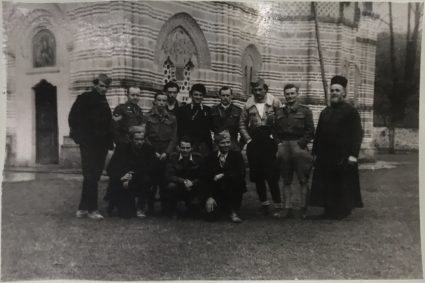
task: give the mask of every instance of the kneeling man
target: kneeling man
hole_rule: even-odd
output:
[[[205,205],[207,220],[212,221],[217,220],[221,213],[225,213],[229,215],[232,222],[237,223],[243,222],[237,214],[240,208],[243,194],[246,190],[245,177],[245,166],[243,158],[239,151],[230,150],[231,142],[231,136],[229,131],[225,130],[213,136],[219,150],[210,155],[206,163],[207,177],[206,175],[205,193],[206,201]]]
[[[177,216],[177,204],[182,199],[185,203],[189,214],[193,215],[199,211],[200,199],[200,189],[201,167],[203,163],[203,159],[199,153],[192,152],[192,141],[190,137],[185,136],[180,139],[178,152],[172,153],[167,161],[165,173],[167,184],[166,189],[164,193],[164,197],[166,205],[166,211],[173,217]]]
[[[148,192],[154,181],[157,164],[157,160],[154,148],[144,141],[145,126],[135,126],[130,128],[130,144],[115,152],[108,166],[107,171],[110,178],[111,190],[111,199],[117,204],[119,216],[126,218],[136,216],[143,219],[146,216],[144,210]]]

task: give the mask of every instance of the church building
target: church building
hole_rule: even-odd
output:
[[[204,83],[207,89],[206,105],[217,103],[217,91],[222,86],[232,87],[237,104],[241,105],[250,95],[249,83],[261,76],[269,86],[269,92],[283,100],[283,86],[287,83],[299,84],[301,102],[312,108],[316,123],[320,112],[325,106],[312,2],[236,2],[112,1],[77,3],[42,3],[38,4],[3,2],[3,18],[4,50],[7,74],[7,165],[60,164],[66,166],[76,166],[75,156],[79,156],[78,148],[69,137],[68,114],[77,95],[91,88],[93,80],[98,73],[105,73],[114,80],[106,96],[112,109],[125,101],[125,87],[132,83],[141,87],[143,97],[139,105],[146,111],[150,109],[155,91],[161,90],[166,81],[175,80],[181,87],[181,100],[187,100],[189,87],[196,83]],[[362,155],[373,156],[373,97],[374,89],[377,16],[371,2],[316,2],[316,8],[325,72],[328,81],[336,74],[348,77],[348,98],[359,110],[364,131]]]

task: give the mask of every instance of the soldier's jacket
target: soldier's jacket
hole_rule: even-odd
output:
[[[241,108],[231,103],[227,109],[224,109],[221,104],[216,105],[212,107],[211,111],[212,123],[212,129],[214,133],[218,133],[224,130],[228,130],[231,136],[232,144],[238,145],[238,141],[237,140],[239,128],[239,122],[240,116],[242,111]]]
[[[114,123],[114,137],[115,143],[120,144],[124,144],[129,143],[130,139],[129,138],[129,128],[132,126],[142,125],[145,121],[145,117],[143,115],[142,110],[139,106],[129,102],[125,102],[127,103],[117,105],[113,112],[113,116],[122,116],[122,119]]]
[[[164,115],[160,115],[157,108],[154,106],[147,115],[145,137],[150,144],[154,147],[156,152],[160,153],[164,153],[170,154],[174,151],[177,141],[177,121],[175,116],[170,112],[166,111]]]
[[[254,129],[261,126],[267,126],[273,128],[275,121],[276,114],[277,110],[281,107],[281,102],[277,98],[270,94],[266,94],[266,100],[264,110],[264,114],[262,118],[258,112],[253,95],[248,99],[242,111],[240,118],[239,125],[239,129],[242,136],[246,142],[251,139],[252,131]]]
[[[296,102],[292,107],[286,105],[278,109],[276,113],[276,125],[274,129],[274,134],[277,140],[281,141],[286,140],[296,140],[301,148],[305,148],[309,142],[313,139],[314,133],[314,124],[313,120],[312,111],[306,106],[302,105]]]

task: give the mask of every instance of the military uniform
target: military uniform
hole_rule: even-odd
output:
[[[114,138],[117,148],[123,144],[128,144],[130,141],[129,132],[129,128],[132,126],[142,125],[145,121],[142,110],[138,105],[127,101],[126,103],[116,106],[113,113],[114,116],[122,116],[122,119],[114,123]]]
[[[166,111],[161,115],[155,105],[148,114],[147,117],[145,139],[154,147],[156,154],[161,154],[166,153],[168,157],[175,149],[177,141],[177,121],[174,115]],[[166,160],[158,160],[159,162],[156,172],[158,182],[154,184],[154,185],[149,196],[149,209],[153,209],[153,205],[156,192],[156,188],[159,184],[161,198],[163,198],[164,190],[166,185],[165,174],[165,166]]]
[[[241,149],[240,145],[238,141],[239,123],[240,116],[242,111],[240,107],[237,106],[232,103],[225,109],[221,103],[211,108],[212,125],[212,129],[214,133],[218,133],[224,130],[229,130],[231,137],[231,148],[234,150],[240,150]]]
[[[287,105],[280,108],[276,114],[276,120],[275,135],[278,142],[278,161],[280,165],[281,174],[285,186],[283,192],[285,207],[298,209],[306,206],[307,185],[308,177],[312,164],[312,157],[308,150],[307,145],[313,138],[314,134],[314,124],[311,110],[307,107],[296,102],[291,106]],[[291,186],[293,178],[294,170],[300,183],[300,188],[294,188]]]
[[[156,152],[161,154],[166,152],[169,156],[174,150],[177,142],[177,122],[176,117],[172,114],[166,111],[162,116],[158,111],[158,109],[154,106],[148,114],[146,121],[146,130],[145,137],[150,144],[154,147]]]

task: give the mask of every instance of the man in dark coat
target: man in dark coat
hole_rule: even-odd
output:
[[[231,136],[231,149],[241,151],[240,145],[238,141],[239,123],[241,112],[241,108],[237,106],[232,103],[232,98],[233,96],[231,87],[223,86],[219,91],[218,95],[220,99],[220,103],[212,107],[211,111],[212,121],[212,129],[214,133],[218,133],[224,130],[228,130]]]
[[[201,185],[202,180],[201,180],[204,158],[198,153],[192,151],[192,142],[190,137],[182,137],[179,142],[178,152],[171,154],[167,161],[165,173],[166,179],[168,184],[164,193],[164,197],[166,204],[166,209],[170,216],[177,216],[177,205],[180,200],[184,200],[189,213],[193,215],[198,212],[200,207]]]
[[[345,102],[347,79],[341,76],[335,76],[331,81],[330,93],[331,95],[331,106],[326,107],[321,113],[319,119],[312,152],[315,157],[315,165],[310,202],[310,205],[324,207],[324,213],[320,218],[331,219],[342,219],[350,215],[353,208],[363,207],[360,191],[359,176],[357,160],[360,149],[362,138],[362,128],[359,113],[353,106]]]
[[[105,95],[112,80],[106,74],[101,74],[93,81],[94,85],[93,90],[79,95],[73,105],[69,114],[68,120],[70,128],[70,136],[80,147],[82,171],[83,173],[83,185],[80,204],[76,214],[77,218],[88,217],[97,220],[103,219],[103,217],[98,211],[97,196],[98,198],[98,182],[102,173],[108,149],[113,149],[112,114]]]
[[[189,136],[193,141],[192,147],[195,152],[199,152],[204,158],[210,153],[212,149],[211,126],[211,109],[202,103],[204,97],[206,93],[206,87],[202,84],[194,84],[189,93],[192,103],[182,106],[178,110],[177,118],[178,130],[178,137]]]
[[[111,196],[115,201],[118,211],[119,216],[126,218],[137,216],[139,218],[145,218],[145,206],[150,188],[155,181],[155,173],[158,161],[155,155],[155,150],[150,144],[146,143],[144,138],[145,132],[144,126],[134,126],[130,128],[130,144],[125,145],[118,151],[114,153],[108,166],[107,171],[110,178],[111,190]]]
[[[171,81],[167,83],[166,83],[163,88],[163,92],[167,95],[167,104],[166,109],[175,116],[177,115],[177,112],[179,108],[179,104],[177,100],[177,97],[180,90],[180,88],[176,82]]]
[[[243,220],[237,215],[241,205],[243,192],[246,192],[245,175],[245,164],[241,153],[230,149],[231,145],[231,134],[226,130],[219,133],[215,134],[214,139],[219,149],[218,152],[214,152],[207,158],[206,165],[206,173],[204,191],[205,189],[205,203],[206,217],[208,221],[213,221],[218,219],[220,215],[224,213],[228,215],[233,223],[239,223]]]

